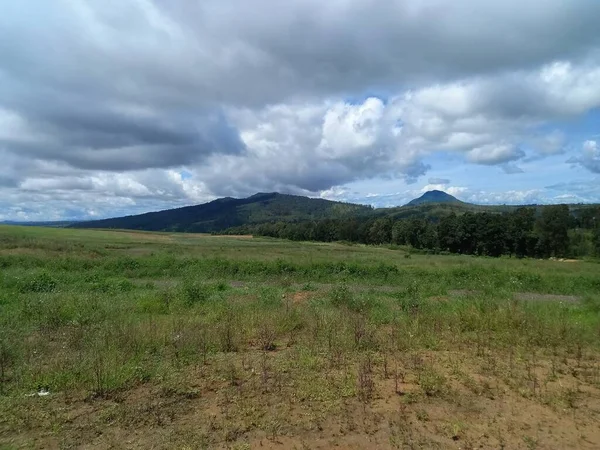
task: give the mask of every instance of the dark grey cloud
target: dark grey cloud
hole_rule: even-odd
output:
[[[33,158],[62,161],[76,168],[104,170],[132,170],[156,167],[166,168],[199,162],[212,153],[227,154],[238,154],[243,152],[245,147],[239,136],[239,132],[229,124],[224,114],[217,109],[211,111],[200,104],[198,108],[162,109],[155,105],[143,103],[130,103],[117,97],[102,100],[92,91],[88,97],[80,93],[77,97],[67,90],[63,92],[55,91],[36,97],[24,96],[9,91],[10,85],[5,85],[0,91],[5,93],[0,106],[17,114],[23,124],[19,134],[11,137],[0,137],[0,145],[19,154],[29,154]],[[23,134],[31,134],[38,138],[23,140]]]
[[[561,0],[519,2],[515,0],[474,2],[467,0],[454,1],[430,0],[423,2],[376,0],[341,1],[324,4],[318,0],[277,3],[266,0],[252,2],[236,1],[215,1],[193,2],[180,0],[169,3],[166,9],[174,23],[184,23],[191,34],[202,39],[208,35],[217,40],[221,49],[228,49],[240,58],[236,65],[249,65],[249,55],[271,69],[277,68],[277,75],[268,79],[273,83],[269,92],[276,93],[293,81],[293,96],[300,90],[307,92],[355,91],[370,87],[414,85],[429,81],[535,67],[554,60],[584,57],[600,43],[596,20],[600,15],[600,5],[587,1],[565,2]],[[248,72],[250,81],[254,81],[260,67],[254,65]]]

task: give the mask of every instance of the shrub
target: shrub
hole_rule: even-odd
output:
[[[330,297],[332,305],[338,307],[353,307],[354,296],[347,285],[340,285],[333,288],[330,292]]]
[[[418,382],[423,392],[428,396],[432,397],[441,395],[445,391],[446,385],[446,378],[441,374],[437,372],[431,368],[424,368],[419,374],[418,378]]]
[[[31,292],[38,293],[47,293],[55,291],[58,283],[55,279],[45,272],[42,272],[32,277],[21,280],[19,284],[19,291],[22,293],[27,293]]]
[[[210,295],[208,288],[202,283],[197,281],[186,281],[183,285],[181,295],[182,295],[182,299],[185,305],[190,306],[199,303],[203,303],[207,301]]]

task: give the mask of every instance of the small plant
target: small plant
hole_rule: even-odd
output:
[[[304,284],[301,289],[303,291],[312,291],[316,290],[316,287],[309,281]]]
[[[94,386],[94,394],[99,397],[102,397],[106,395],[108,391],[108,381],[107,366],[105,362],[103,351],[99,351],[93,359],[92,362],[92,367]]]
[[[399,395],[403,394],[400,388],[400,384],[404,382],[404,373],[401,371],[399,369],[397,360],[395,360],[394,367],[394,373],[395,393]]]
[[[225,353],[234,352],[238,349],[236,337],[236,325],[234,319],[233,312],[228,311],[224,318],[218,326],[217,330],[220,343],[220,350]]]
[[[358,396],[362,403],[368,403],[372,398],[374,391],[373,369],[371,356],[368,352],[367,355],[360,361],[358,369]]]
[[[427,411],[420,409],[416,411],[416,416],[418,420],[422,422],[426,422],[429,421],[429,416],[427,412]]]
[[[13,346],[9,345],[8,341],[0,337],[0,394],[4,393],[5,389],[5,385],[8,380],[8,373],[9,369],[13,366],[16,360],[16,353]]]
[[[533,450],[537,449],[538,443],[536,438],[529,436],[525,436],[524,435],[523,440],[529,450]]]
[[[339,285],[330,290],[330,298],[333,306],[338,307],[346,307],[353,306],[354,297],[351,291],[347,285]]]
[[[577,389],[573,388],[565,388],[562,396],[566,405],[570,408],[574,409],[577,405],[577,402],[579,397],[579,393]]]
[[[356,314],[353,318],[352,323],[355,347],[359,347],[366,333],[366,321],[364,316],[360,314]]]
[[[230,386],[238,386],[239,382],[240,382],[238,369],[237,368],[233,361],[229,361],[226,367],[226,378]]]
[[[276,336],[276,332],[272,324],[264,322],[260,324],[258,331],[258,342],[261,349],[265,351],[272,351],[276,349],[275,340]]]
[[[214,287],[217,292],[221,292],[226,291],[229,287],[227,283],[223,281],[218,281],[220,282],[216,283]]]
[[[430,397],[438,396],[442,394],[445,390],[446,386],[446,381],[445,377],[437,372],[432,368],[425,368],[418,374],[418,382],[424,394]]]
[[[461,423],[457,422],[453,422],[451,425],[451,436],[452,440],[457,441],[460,439],[463,431],[463,426]]]

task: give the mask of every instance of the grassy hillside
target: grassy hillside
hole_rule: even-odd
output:
[[[402,448],[557,448],[599,449],[600,355],[600,289],[597,263],[415,255],[376,246],[352,246],[190,234],[60,229],[0,226],[0,448]]]

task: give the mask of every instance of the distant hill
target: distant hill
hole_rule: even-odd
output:
[[[76,221],[42,221],[38,222],[26,221],[2,221],[0,224],[9,225],[28,226],[51,227],[58,228],[62,228],[67,227],[78,222]]]
[[[157,231],[202,232],[218,232],[230,228],[261,223],[282,221],[288,222],[370,216],[374,217],[389,216],[396,218],[420,217],[438,219],[454,211],[459,213],[480,207],[459,201],[454,197],[441,191],[430,191],[403,207],[375,209],[368,206],[276,193],[259,193],[245,199],[223,198],[204,204],[123,217],[82,222],[70,226],[78,228],[112,228]],[[455,210],[449,206],[461,207]]]
[[[205,204],[123,217],[83,222],[71,225],[78,228],[113,228],[158,231],[200,232],[214,232],[237,226],[275,221],[285,221],[292,222],[333,218],[353,217],[371,214],[373,210],[370,206],[359,205],[278,193],[259,193],[245,199],[221,198]]]
[[[495,214],[513,211],[520,206],[498,205],[479,205],[463,202],[444,192],[434,190],[426,193],[403,206],[377,209],[368,206],[276,193],[259,193],[247,198],[241,199],[226,197],[205,204],[123,217],[74,223],[62,225],[79,228],[104,228],[183,232],[220,232],[233,228],[242,230],[244,226],[275,222],[293,222],[316,221],[325,219],[370,218],[388,217],[394,220],[405,219],[423,219],[436,222],[452,213],[459,215],[466,213],[486,212]],[[596,205],[569,205],[573,218],[585,218],[595,211]],[[540,212],[540,205],[527,205]]]
[[[462,204],[466,204],[453,196],[442,191],[436,190],[432,190],[425,193],[420,197],[414,199],[404,206],[414,206],[431,203],[443,203]]]

